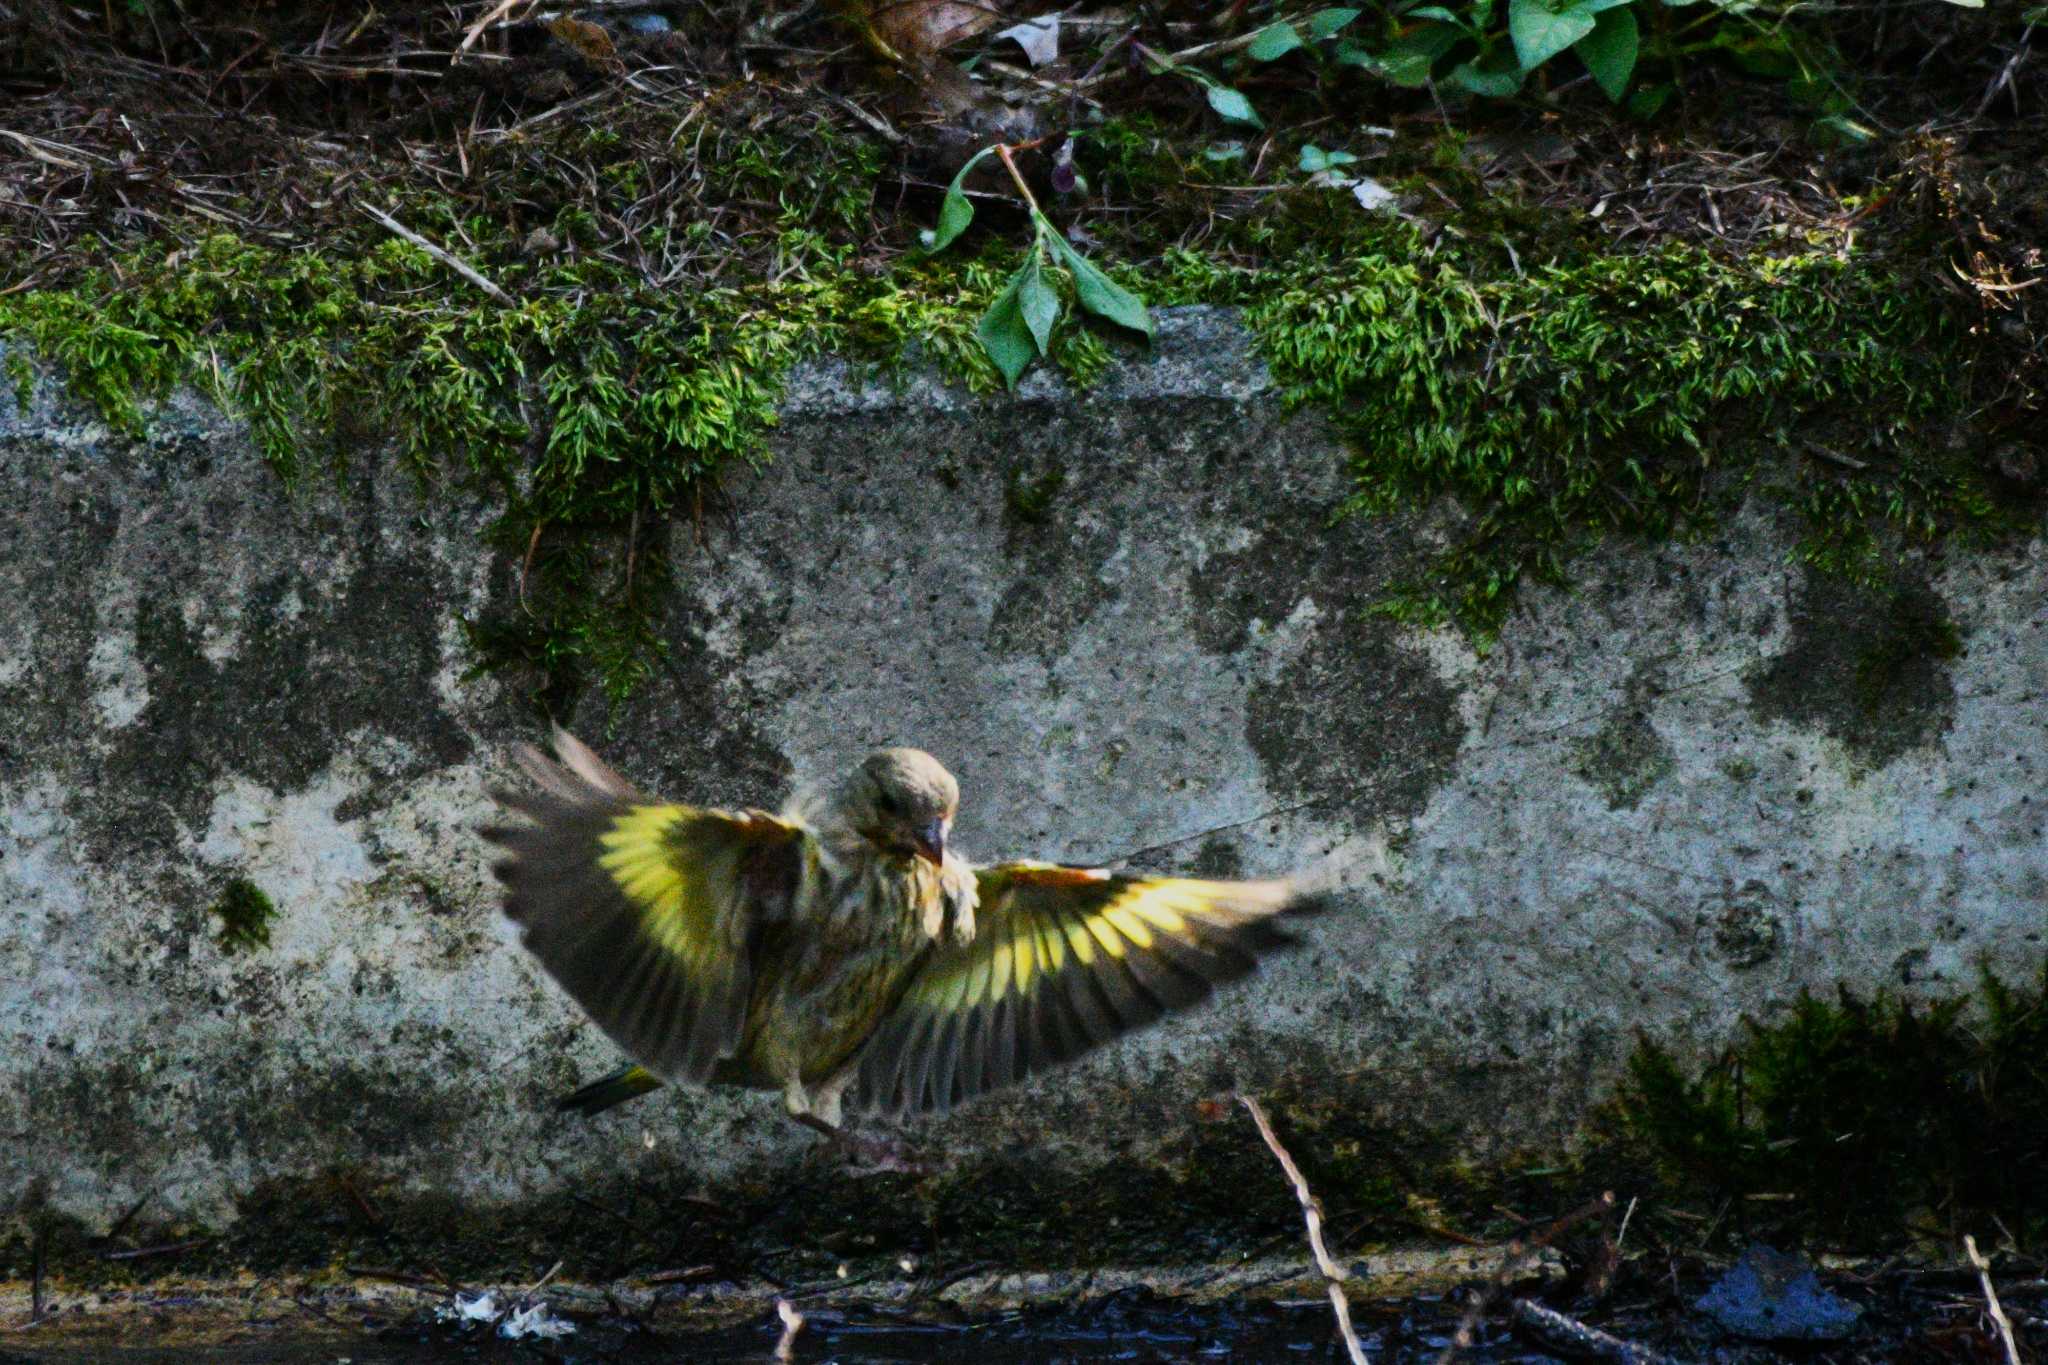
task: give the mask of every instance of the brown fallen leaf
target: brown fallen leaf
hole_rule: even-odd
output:
[[[601,26],[595,23],[564,15],[549,20],[546,26],[553,36],[578,52],[581,56],[595,64],[607,66],[617,63],[618,56],[610,34]]]
[[[991,27],[1002,18],[994,4],[964,3],[959,0],[886,0],[871,7],[871,22],[879,36],[905,58],[928,58]]]

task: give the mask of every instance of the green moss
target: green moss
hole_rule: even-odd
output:
[[[872,149],[820,125],[789,141],[722,128],[700,149],[721,194],[773,207],[774,229],[749,245],[752,274],[680,289],[652,287],[644,271],[576,245],[593,230],[582,202],[560,185],[520,182],[558,247],[534,247],[527,231],[418,192],[394,209],[428,235],[469,244],[476,264],[522,301],[500,307],[425,252],[374,230],[320,253],[274,248],[216,234],[184,249],[146,248],[64,286],[0,297],[0,334],[24,339],[126,431],[176,382],[198,383],[247,420],[265,458],[293,482],[346,462],[362,447],[393,441],[419,479],[474,484],[504,508],[486,540],[516,572],[517,591],[466,624],[481,667],[516,674],[538,706],[559,711],[589,686],[623,698],[659,664],[670,524],[697,521],[726,471],[762,457],[790,366],[825,349],[888,368],[922,360],[977,393],[1001,386],[973,331],[1015,255],[994,224],[980,256],[899,257],[881,271],[859,255],[881,166]],[[1354,513],[1453,500],[1464,521],[1429,571],[1378,605],[1405,621],[1456,621],[1489,640],[1527,581],[1564,582],[1573,556],[1612,532],[1661,537],[1703,530],[1731,499],[1759,490],[1796,509],[1808,527],[1805,558],[1876,583],[1891,574],[1897,545],[2008,530],[1974,470],[1919,435],[1958,415],[1969,349],[1941,297],[1875,262],[1829,254],[1726,260],[1694,248],[1607,255],[1551,219],[1485,194],[1453,148],[1408,156],[1407,174],[1487,205],[1474,232],[1427,238],[1410,223],[1363,215],[1343,192],[1286,194],[1220,226],[1217,253],[1170,252],[1152,272],[1111,267],[1155,302],[1241,305],[1288,400],[1324,407],[1356,444]],[[1139,119],[1091,131],[1082,161],[1136,203],[1203,178]],[[1113,358],[1102,333],[1074,323],[1054,337],[1052,359],[1077,386],[1093,382]],[[1867,431],[1872,410],[1887,420],[1858,444],[1854,477],[1803,453],[1808,432]],[[643,241],[641,246],[701,253],[713,242]],[[1255,270],[1226,264],[1254,253],[1269,264]]]
[[[912,348],[968,386],[986,391],[999,381],[972,337],[973,319],[997,286],[983,266],[923,266],[886,279],[830,267],[727,289],[659,292],[613,267],[581,262],[538,269],[534,296],[514,308],[445,293],[450,277],[432,257],[402,242],[381,243],[342,265],[215,235],[188,252],[141,251],[62,290],[31,291],[0,300],[0,331],[61,364],[69,384],[124,431],[140,431],[146,404],[180,382],[196,383],[249,423],[260,452],[289,483],[346,460],[356,447],[389,438],[420,480],[481,486],[505,504],[487,543],[521,567],[519,599],[467,623],[483,667],[529,671],[535,698],[556,706],[593,683],[620,698],[644,677],[664,648],[653,618],[669,575],[663,531],[672,518],[702,516],[704,498],[731,463],[760,459],[790,365],[827,348],[894,365]],[[426,291],[440,297],[437,306],[408,303]]]
[[[1764,1208],[1795,1230],[1857,1244],[1896,1242],[1910,1212],[1930,1214],[1946,1226],[1996,1216],[2023,1239],[2041,1232],[2048,1215],[2048,969],[2031,990],[2014,989],[1987,972],[1977,992],[1918,1005],[1887,996],[1864,1001],[1843,991],[1833,1001],[1803,994],[1781,1021],[1748,1024],[1745,1036],[1712,1065],[1694,1073],[1650,1040],[1637,1047],[1616,1106],[1623,1125],[1653,1156],[1670,1189],[1699,1193],[1749,1212]]]
[[[1059,494],[1066,482],[1065,466],[1056,463],[1034,479],[1021,470],[1012,470],[1005,492],[1005,510],[1014,523],[1025,526],[1041,526],[1050,519]]]
[[[1404,585],[1380,608],[1407,621],[1460,621],[1485,640],[1497,632],[1524,581],[1564,583],[1570,559],[1611,532],[1660,537],[1704,529],[1730,501],[1750,491],[1772,492],[1804,513],[1814,536],[1876,549],[1881,531],[1926,542],[1951,534],[1991,534],[1998,521],[1976,473],[1917,434],[1960,409],[1965,342],[1940,298],[1871,264],[1820,254],[1729,262],[1692,248],[1589,257],[1502,274],[1479,249],[1431,254],[1417,234],[1397,227],[1380,251],[1338,262],[1245,300],[1264,353],[1295,403],[1323,403],[1359,446],[1351,511],[1380,513],[1450,497],[1464,510],[1462,529],[1427,578]],[[1833,472],[1802,469],[1798,433],[1875,410],[1889,416],[1863,453],[1888,469],[1884,502],[1844,498]]]
[[[279,914],[273,899],[247,878],[237,877],[229,881],[222,893],[208,908],[208,913],[220,924],[216,940],[223,952],[231,955],[270,947],[271,929]]]

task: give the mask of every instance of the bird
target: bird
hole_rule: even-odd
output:
[[[492,867],[524,947],[633,1062],[561,1099],[557,1108],[592,1115],[673,1081],[779,1091],[789,1118],[861,1151],[845,1125],[846,1108],[896,1117],[945,1111],[1051,1068],[1200,1001],[1298,939],[1282,924],[1324,903],[1311,877],[1216,881],[1023,860],[973,864],[949,843],[960,800],[958,780],[932,755],[913,748],[882,748],[841,778],[801,789],[777,812],[688,805],[645,795],[559,725],[552,729],[553,756],[521,744],[513,757],[531,785],[491,793],[517,820],[482,831],[504,854]]]

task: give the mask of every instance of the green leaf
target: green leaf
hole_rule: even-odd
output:
[[[1426,23],[1392,42],[1384,52],[1372,59],[1372,67],[1393,84],[1415,89],[1427,83],[1433,71],[1435,63],[1455,46],[1461,35],[1453,26],[1437,23]]]
[[[1517,56],[1524,70],[1532,70],[1559,53],[1565,51],[1593,30],[1596,20],[1583,6],[1576,5],[1562,9],[1553,9],[1542,0],[1509,0],[1509,30]]]
[[[1227,121],[1246,124],[1255,127],[1263,126],[1256,112],[1243,94],[1234,88],[1204,81],[1208,103],[1215,112]]]
[[[1230,141],[1213,144],[1203,150],[1203,157],[1210,162],[1222,162],[1243,160],[1247,150],[1241,141]]]
[[[1851,145],[1867,143],[1877,136],[1873,129],[1840,113],[1831,113],[1816,119],[1813,125],[1813,130],[1816,140],[1824,144]]]
[[[1150,337],[1155,333],[1155,325],[1143,301],[1118,284],[1087,259],[1041,217],[1041,231],[1053,245],[1072,274],[1079,306],[1096,315]]]
[[[2026,25],[2048,25],[2048,6],[2039,6],[2024,12],[2021,16],[2021,22]]]
[[[1631,117],[1642,120],[1652,119],[1667,104],[1675,89],[1672,83],[1667,82],[1640,87],[1628,98],[1627,111]]]
[[[1446,77],[1447,83],[1474,94],[1499,98],[1509,97],[1519,92],[1525,79],[1525,73],[1519,69],[1503,70],[1483,70],[1474,63],[1465,62],[1452,69]]]
[[[1377,72],[1381,65],[1380,59],[1356,44],[1349,41],[1340,41],[1333,45],[1331,56],[1339,64],[1360,67]]]
[[[1332,7],[1320,10],[1309,17],[1308,24],[1310,33],[1315,41],[1325,40],[1355,20],[1362,11],[1351,7]]]
[[[1726,50],[1738,66],[1746,73],[1765,77],[1790,79],[1801,74],[1803,67],[1788,37],[1782,32],[1774,31],[1752,36],[1742,36],[1724,28],[1712,39],[1712,45]]]
[[[1021,375],[1040,352],[1025,316],[1021,296],[1026,275],[1033,271],[1041,253],[1034,244],[1024,266],[1020,267],[977,324],[975,334],[1009,386],[1013,389]]]
[[[1344,165],[1355,163],[1358,159],[1354,154],[1340,150],[1326,151],[1312,144],[1305,144],[1299,152],[1298,167],[1302,172],[1317,173]]]
[[[1948,0],[1949,3],[1965,8],[1976,9],[1984,9],[1984,0]]]
[[[961,168],[950,184],[943,201],[935,230],[928,234],[924,243],[928,250],[935,252],[942,250],[960,236],[973,219],[974,208],[962,190],[964,180],[976,165],[996,150],[992,145],[973,155]]]
[[[1414,20],[1431,20],[1449,23],[1462,28],[1466,27],[1465,21],[1449,10],[1441,6],[1431,5],[1416,8],[1405,12],[1402,18]]]
[[[1281,21],[1269,25],[1255,35],[1246,50],[1247,57],[1256,62],[1268,62],[1307,45],[1300,34],[1289,22]]]
[[[1638,26],[1634,11],[1623,8],[1613,8],[1599,14],[1594,29],[1574,46],[1574,50],[1611,101],[1618,103],[1623,99],[1638,56]]]
[[[1051,331],[1060,311],[1060,298],[1043,276],[1043,251],[1038,243],[1034,243],[1018,279],[1018,299],[1020,312],[1040,355],[1048,353]]]

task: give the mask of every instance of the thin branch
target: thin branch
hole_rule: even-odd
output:
[[[1556,1220],[1525,1241],[1519,1237],[1510,1242],[1492,1279],[1485,1289],[1474,1295],[1453,1336],[1436,1358],[1435,1365],[1452,1365],[1458,1354],[1474,1345],[1474,1331],[1503,1288],[1528,1257],[1547,1246],[1565,1231],[1587,1218],[1612,1211],[1615,1195],[1609,1190],[1598,1198]]]
[[[777,1313],[783,1325],[783,1330],[775,1349],[773,1358],[778,1362],[788,1362],[794,1359],[794,1348],[797,1337],[805,1323],[805,1318],[788,1299],[779,1298],[776,1302]]]
[[[401,224],[394,218],[367,204],[359,204],[362,211],[401,238],[417,246],[481,289],[496,301],[505,306],[514,307],[517,303],[509,294],[461,259]]]
[[[1515,1319],[1532,1330],[1546,1345],[1580,1357],[1612,1362],[1616,1365],[1678,1365],[1671,1357],[1612,1335],[1524,1298],[1517,1298],[1511,1306]]]
[[[1999,1300],[1991,1279],[1989,1262],[1979,1251],[1972,1236],[1966,1235],[1963,1242],[1969,1259],[1977,1269],[1982,1291],[2001,1340],[2008,1365],[2020,1365],[2020,1359],[2012,1325]]]
[[[2019,42],[1997,76],[1987,87],[1973,114],[1973,120],[1982,120],[2000,91],[2010,88],[2018,68],[2028,58],[2034,25],[2028,24],[2022,31]],[[2014,95],[2014,105],[2016,114],[2018,110],[2017,94]]]
[[[1303,1210],[1308,1240],[1317,1266],[1324,1278],[1336,1321],[1353,1365],[1368,1365],[1368,1360],[1350,1317],[1348,1302],[1341,1285],[1349,1273],[1329,1256],[1322,1233],[1322,1211],[1299,1168],[1279,1140],[1263,1109],[1254,1097],[1239,1092],[1236,1097],[1252,1117],[1264,1142],[1277,1159]]]

